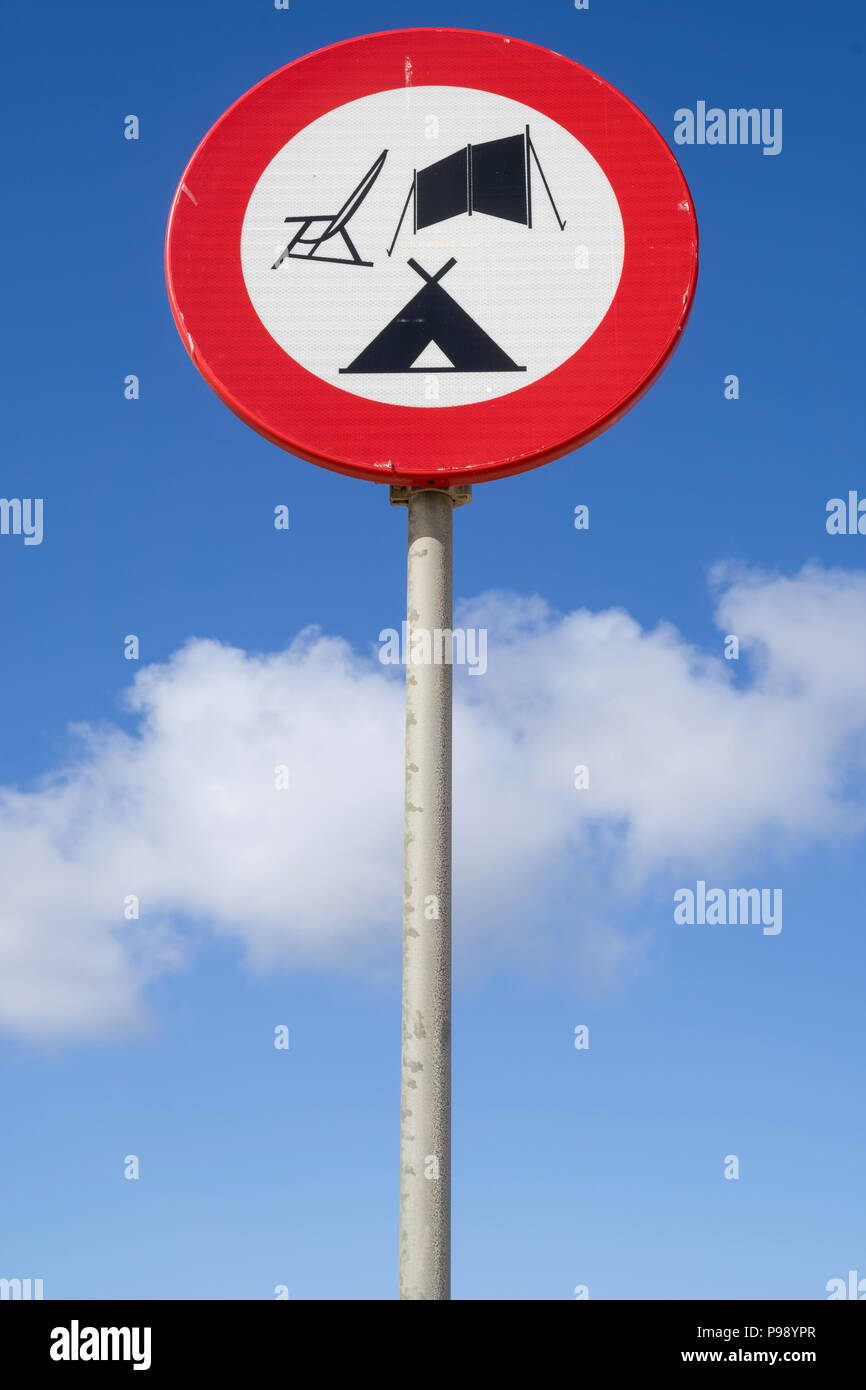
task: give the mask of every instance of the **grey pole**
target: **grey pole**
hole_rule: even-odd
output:
[[[407,633],[401,1112],[401,1162],[399,1296],[401,1300],[450,1300],[450,1237],[451,931],[452,527],[454,506],[471,500],[470,487],[430,490],[394,487],[391,491],[391,503],[408,505]]]

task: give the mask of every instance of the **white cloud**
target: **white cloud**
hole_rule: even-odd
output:
[[[403,709],[402,672],[354,655],[344,641],[307,631],[285,652],[260,657],[208,641],[192,641],[167,664],[141,670],[129,697],[140,722],[135,737],[102,727],[77,730],[80,751],[70,766],[32,790],[0,792],[0,1027],[26,1035],[98,1036],[143,1020],[148,980],[191,964],[190,925],[236,938],[256,967],[310,960],[357,969],[399,938]],[[810,568],[793,578],[716,572],[717,624],[742,642],[740,664],[698,650],[667,625],[646,632],[624,612],[555,614],[540,600],[490,594],[462,606],[458,621],[489,630],[488,671],[480,677],[457,676],[455,721],[455,878],[460,937],[486,943],[544,932],[548,903],[578,879],[584,904],[584,955],[603,973],[621,971],[635,946],[598,905],[667,871],[717,873],[743,856],[791,854],[803,844],[860,833],[866,824],[866,575]],[[141,921],[124,921],[124,897],[140,896]],[[573,767],[590,767],[590,790],[573,789]],[[274,788],[275,765],[290,769],[288,791]]]

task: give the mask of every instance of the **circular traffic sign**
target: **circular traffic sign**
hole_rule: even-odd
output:
[[[622,416],[658,376],[675,348],[690,309],[697,271],[697,229],[691,196],[675,157],[647,118],[608,82],[560,55],[522,41],[471,31],[409,29],[355,38],[301,58],[261,81],[218,119],[190,161],[172,204],[166,241],[166,273],[174,318],[195,365],[224,402],[262,435],[300,457],[341,472],[379,482],[444,486],[503,477],[542,464],[585,443]]]

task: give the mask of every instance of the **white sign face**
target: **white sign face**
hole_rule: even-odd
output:
[[[573,356],[598,328],[614,299],[623,266],[623,222],[613,189],[598,163],[575,137],[547,116],[517,101],[480,90],[442,86],[407,87],[371,94],[332,110],[300,131],[268,164],[252,192],[244,217],[240,251],[245,287],[257,315],[275,342],[306,370],[343,391],[388,404],[418,407],[457,406],[503,396],[543,377]]]

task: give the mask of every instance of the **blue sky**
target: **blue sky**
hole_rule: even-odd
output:
[[[784,148],[676,146],[699,215],[702,271],[683,343],[660,381],[623,421],[575,455],[514,479],[482,485],[455,518],[455,593],[490,628],[490,678],[457,681],[454,1066],[454,1297],[479,1299],[642,1298],[823,1298],[826,1280],[866,1269],[862,1032],[866,537],[826,534],[826,501],[866,485],[862,461],[862,197],[858,185],[864,46],[862,13],[852,4],[744,3],[697,11],[683,1],[520,4],[269,4],[18,6],[7,15],[6,305],[3,496],[45,498],[44,543],[0,535],[5,665],[0,815],[2,1174],[15,1199],[0,1216],[0,1277],[43,1277],[46,1297],[270,1298],[281,1283],[297,1298],[393,1298],[395,1286],[399,1113],[400,677],[376,662],[378,632],[403,620],[405,516],[380,489],[292,459],[244,427],[198,378],[178,338],[165,295],[161,249],[170,199],[195,145],[226,107],[263,76],[304,53],[362,32],[437,24],[509,33],[555,49],[599,73],[633,100],[672,144],[675,110],[697,104],[783,108]],[[672,893],[696,883],[784,889],[784,930],[675,925]],[[291,840],[272,842],[247,797],[247,755],[276,762],[275,727],[303,774]],[[118,910],[136,864],[149,889],[134,927]],[[576,762],[600,768],[598,799],[588,807],[569,783]],[[725,633],[741,634],[741,661],[721,660]],[[333,829],[342,855],[329,869],[320,846]],[[141,662],[123,660],[125,634],[140,635]],[[291,507],[288,534],[270,525],[277,503]],[[575,504],[590,506],[590,531],[573,530]],[[140,141],[122,139],[126,114],[140,116]],[[123,1179],[125,1155],[140,1156],[140,1180]],[[140,376],[140,400],[123,399],[126,374]],[[290,1027],[290,1051],[273,1050],[277,1024]],[[590,1049],[574,1050],[575,1025],[590,1026]],[[724,399],[727,374],[740,377],[740,399]],[[739,1180],[722,1176],[729,1154],[740,1160]],[[232,854],[234,813],[245,854]]]

